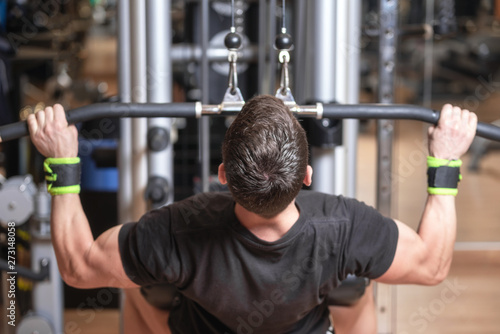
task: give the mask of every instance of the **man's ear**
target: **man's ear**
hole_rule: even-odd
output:
[[[311,166],[309,164],[307,167],[305,176],[303,181],[304,185],[309,186],[310,186],[312,182],[312,178],[313,170]]]
[[[221,184],[223,185],[227,184],[226,174],[224,165],[222,162],[219,166],[218,171],[218,178]]]

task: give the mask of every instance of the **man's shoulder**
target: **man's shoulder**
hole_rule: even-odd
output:
[[[186,229],[194,229],[215,227],[226,224],[228,220],[232,216],[234,208],[234,201],[230,192],[209,192],[195,195],[169,205],[170,215],[173,223],[183,230]]]
[[[174,202],[169,206],[178,206],[180,205],[197,206],[201,208],[205,208],[209,204],[213,205],[217,203],[229,203],[234,201],[230,192],[204,192],[206,193],[201,193],[191,196],[179,201]]]
[[[298,201],[306,202],[317,203],[318,201],[321,203],[326,202],[330,202],[341,201],[345,198],[341,195],[333,195],[311,190],[301,190],[298,195],[297,198]]]
[[[307,213],[309,217],[314,217],[318,218],[323,217],[335,217],[339,218],[345,216],[347,213],[346,201],[350,200],[340,195],[327,194],[315,191],[307,190],[301,190],[296,198],[296,202],[302,212]]]

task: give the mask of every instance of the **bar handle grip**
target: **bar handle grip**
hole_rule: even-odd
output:
[[[71,110],[65,113],[69,124],[73,124],[101,118],[113,118],[130,117],[134,118],[147,117],[199,117],[201,112],[198,110],[196,103],[96,103]],[[29,130],[26,121],[14,123],[6,125],[0,127],[0,142],[12,140],[29,135]]]
[[[404,119],[420,121],[436,125],[440,117],[440,111],[437,111],[419,106],[396,104],[364,104],[352,105],[326,104],[323,107],[323,117],[327,118],[346,119]],[[477,126],[476,135],[488,139],[500,142],[500,127],[487,123],[478,122]]]

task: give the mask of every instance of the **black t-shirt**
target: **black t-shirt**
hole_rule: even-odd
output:
[[[137,284],[144,285],[168,282],[175,285],[184,296],[182,305],[171,311],[169,323],[173,333],[319,333],[324,334],[328,327],[328,310],[325,299],[329,291],[334,288],[349,274],[375,279],[387,271],[393,260],[398,240],[398,230],[394,221],[379,214],[375,209],[353,199],[302,190],[295,202],[300,211],[300,217],[288,232],[276,242],[262,241],[239,223],[234,212],[234,201],[229,193],[209,193],[201,194],[145,214],[138,223],[125,224],[118,235],[122,261],[126,274]]]

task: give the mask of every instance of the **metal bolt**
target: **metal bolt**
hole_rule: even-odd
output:
[[[383,126],[383,130],[387,132],[392,132],[393,130],[393,125],[390,123],[385,123]]]
[[[391,72],[393,71],[394,67],[394,62],[392,61],[387,61],[384,65],[384,66],[386,70],[386,71]]]
[[[386,29],[385,33],[385,37],[388,39],[390,39],[394,37],[394,30],[391,28],[387,28],[389,29]]]

